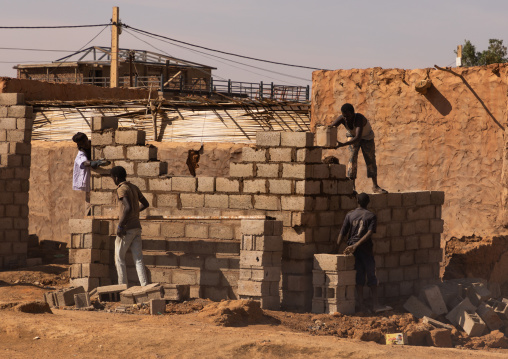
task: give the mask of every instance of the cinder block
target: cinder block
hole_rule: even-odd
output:
[[[144,146],[145,144],[146,132],[142,130],[126,130],[120,129],[115,132],[115,141],[117,144],[128,145],[135,145]]]
[[[487,326],[491,330],[500,330],[504,325],[504,321],[500,318],[492,307],[484,303],[480,303],[476,311],[476,312]]]
[[[430,198],[431,204],[437,205],[439,206],[444,204],[445,196],[443,191],[431,191],[430,194]]]
[[[163,299],[151,299],[150,302],[150,313],[151,315],[164,314],[166,310],[166,301]]]
[[[90,192],[90,203],[93,205],[110,205],[114,203],[113,198],[113,192],[102,192],[92,191],[94,192]]]
[[[176,194],[158,194],[157,193],[156,198],[157,207],[168,207],[175,208],[179,206],[179,196]]]
[[[354,256],[339,254],[314,254],[314,270],[318,270],[335,272],[340,271],[353,271],[355,262]]]
[[[81,263],[89,263],[100,262],[101,257],[100,256],[100,250],[98,249],[70,249],[69,252],[69,262],[70,264]]]
[[[317,126],[315,136],[315,145],[322,147],[330,147],[335,148],[337,145],[337,127],[331,126]]]
[[[9,142],[29,142],[31,139],[31,131],[29,130],[7,130],[6,133],[6,140]]]
[[[227,225],[221,224],[219,225],[210,225],[209,230],[209,238],[222,239],[233,239],[234,235],[233,227]]]
[[[230,177],[241,178],[253,177],[254,175],[254,163],[230,163],[230,171],[229,173]]]
[[[74,299],[75,307],[79,309],[80,308],[86,308],[91,306],[91,303],[89,293],[85,293],[87,292],[84,293],[74,294]]]
[[[261,296],[268,295],[270,291],[270,287],[271,283],[269,282],[244,281],[240,280],[238,282],[238,291],[239,295],[254,296]]]
[[[208,208],[228,208],[229,204],[229,196],[225,194],[205,194],[205,207]]]
[[[274,225],[276,221],[270,220],[249,220],[245,219],[241,221],[241,228],[242,234],[246,235],[269,236],[276,235],[280,234],[274,234],[274,229],[275,231]]]
[[[101,225],[100,220],[94,219],[69,219],[69,229],[70,233],[95,233],[100,234],[101,229]]]
[[[148,181],[148,189],[151,191],[171,191],[172,189],[171,182],[172,184],[172,178],[150,178]]]
[[[355,301],[353,300],[347,300],[345,301],[338,301],[334,303],[329,301],[325,303],[325,313],[332,314],[337,312],[346,315],[351,315],[355,314]]]
[[[281,132],[277,131],[265,131],[261,132],[256,132],[256,146],[259,147],[277,147],[281,145]]]
[[[168,163],[166,162],[152,161],[153,162],[142,163],[138,163],[137,166],[137,175],[140,176],[152,177],[156,177],[167,174],[168,167]]]
[[[239,180],[233,180],[226,178],[217,178],[216,181],[216,191],[219,192],[223,192],[232,193],[239,192],[240,188],[240,185]]]
[[[335,179],[346,179],[346,167],[345,165],[337,164],[329,164],[329,168],[330,178]]]
[[[258,149],[251,147],[243,147],[242,150],[242,162],[266,162],[266,157],[267,153],[266,149]]]
[[[158,152],[157,147],[151,145],[147,146],[127,146],[127,153],[126,158],[130,160],[135,160],[146,161],[157,160],[157,154]]]
[[[185,225],[184,223],[174,222],[167,222],[161,224],[161,234],[163,237],[174,238],[184,237],[185,235]]]
[[[183,193],[180,196],[182,208],[202,208],[204,205],[204,194],[199,194]]]
[[[314,198],[306,196],[281,196],[281,209],[291,211],[299,211],[312,210],[314,207]]]
[[[439,289],[437,285],[433,285],[424,289],[423,291],[425,298],[431,309],[436,315],[440,315],[448,313],[447,307]]]
[[[240,268],[249,267],[266,267],[270,266],[273,267],[281,267],[281,260],[282,252],[275,252],[253,251],[240,251]]]
[[[255,209],[266,210],[278,211],[281,209],[281,205],[280,198],[277,197],[272,195],[254,195],[254,207]]]
[[[282,176],[283,178],[306,179],[312,176],[312,167],[308,165],[304,164],[283,163]]]
[[[107,146],[102,149],[102,156],[99,157],[103,157],[108,160],[121,160],[125,159],[125,152],[124,154],[125,149],[124,146]]]
[[[423,191],[421,192],[415,192],[416,198],[416,205],[418,206],[422,206],[431,204],[431,192],[429,191]]]
[[[0,96],[0,106],[9,106],[24,105],[25,103],[25,97],[24,93],[1,93]]]
[[[321,164],[322,162],[322,149],[320,148],[314,148],[310,149],[308,148],[305,148],[301,149],[297,149],[296,152],[296,161],[310,164],[314,163],[315,164]],[[326,165],[327,169],[328,171],[328,165]]]
[[[310,132],[281,132],[281,147],[312,147],[314,140],[314,134]]]
[[[268,182],[269,193],[278,194],[291,194],[292,192],[292,181],[290,180],[274,179],[269,179]]]
[[[215,178],[213,177],[197,177],[198,187],[198,192],[214,192],[215,190]]]
[[[204,238],[202,239],[208,238],[208,230],[209,226],[205,224],[186,224],[185,227],[185,237],[196,238]]]
[[[116,117],[99,116],[95,116],[93,117],[92,118],[92,131],[102,131],[106,129],[115,129],[115,131],[118,127],[118,118]]]
[[[266,186],[267,181],[264,179],[253,179],[251,180],[244,180],[243,183],[243,193],[267,193],[267,184]]]
[[[431,220],[430,221],[430,233],[443,233],[444,229],[444,221],[440,219],[433,219]]]
[[[429,307],[428,307],[417,298],[415,296],[411,296],[405,303],[403,307],[414,316],[418,318],[422,318],[425,316],[430,317],[434,317],[435,315]]]
[[[476,311],[476,307],[472,304],[468,297],[462,301],[456,306],[446,315],[446,319],[450,321],[454,326],[458,326],[463,324],[465,320],[465,315],[466,311],[470,311],[474,313]]]
[[[312,301],[312,307],[311,312],[317,314],[323,314],[325,309],[324,300],[314,299]]]
[[[486,329],[486,325],[478,315],[473,311],[466,310],[463,315],[464,316],[460,319],[464,320],[460,323],[459,323],[467,334],[472,337],[482,336]]]
[[[290,162],[294,161],[295,157],[295,149],[291,148],[269,148],[268,151],[270,162]]]
[[[314,164],[309,166],[311,166],[312,175],[311,173],[312,178],[324,179],[330,177],[329,170],[329,165],[327,164]]]
[[[294,181],[295,183],[295,193],[298,195],[308,195],[321,194],[321,186],[322,182],[320,181],[306,180],[302,180],[300,181]]]
[[[2,118],[0,121],[0,129],[9,130],[16,130],[17,128],[17,119],[15,118]]]
[[[229,195],[229,208],[234,209],[252,209],[253,207],[252,195]]]
[[[197,183],[196,178],[192,177],[172,177],[172,191],[185,192],[195,192]]]
[[[88,292],[94,289],[100,285],[99,278],[73,278],[75,279],[70,279],[70,285],[74,287],[80,287],[80,286],[84,288],[85,289],[83,290]]]
[[[92,132],[91,138],[91,142],[93,146],[110,146],[114,145],[114,131],[108,130],[100,132]]]
[[[22,117],[32,118],[33,116],[33,106],[14,105],[7,108],[7,117],[21,118]]]
[[[279,176],[279,164],[275,164],[271,163],[270,164],[264,163],[257,163],[256,166],[256,175],[257,177],[278,178]]]

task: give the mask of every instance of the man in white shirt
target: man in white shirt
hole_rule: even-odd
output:
[[[91,143],[86,134],[78,131],[71,139],[77,144],[78,152],[74,162],[73,181],[73,190],[82,191],[86,191],[86,209],[85,214],[86,216],[91,214],[90,197],[90,169],[99,167],[100,166],[107,166],[111,162],[103,160],[91,161]]]

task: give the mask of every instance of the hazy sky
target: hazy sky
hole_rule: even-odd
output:
[[[487,48],[489,38],[499,38],[508,43],[507,29],[508,1],[504,0],[429,0],[423,1],[401,0],[370,1],[320,0],[309,1],[293,0],[185,0],[124,0],[120,1],[98,0],[22,0],[14,1],[2,0],[2,26],[72,25],[109,23],[113,6],[119,6],[122,23],[183,41],[229,52],[281,62],[330,69],[381,67],[386,68],[425,68],[435,65],[446,66],[455,65],[454,48],[469,38],[479,51]],[[285,83],[305,85],[310,83],[311,71],[261,63],[235,58],[231,59],[269,70],[307,79],[301,80],[208,57],[156,40],[136,35],[156,47],[173,56],[217,67],[214,76],[240,81]],[[98,34],[101,28],[57,30],[1,30],[0,47],[77,50]],[[0,50],[0,75],[15,77],[14,63],[52,61],[68,53]],[[120,47],[158,51],[124,31],[120,38]],[[110,46],[110,31],[108,27],[91,45]]]

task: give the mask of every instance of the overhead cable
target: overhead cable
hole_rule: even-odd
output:
[[[91,25],[75,25],[55,26],[0,26],[0,29],[53,29],[72,28],[80,28],[97,27],[106,26],[110,26],[113,24],[95,24]]]
[[[209,51],[221,53],[227,55],[239,57],[251,60],[269,63],[278,65],[316,70],[322,70],[321,68],[309,67],[310,66],[297,65],[279,62],[246,56],[228,52],[209,48],[203,46],[197,45],[182,41],[171,38],[143,30],[124,24],[122,24],[123,27],[131,29],[138,32],[162,38],[179,43],[203,49]]]

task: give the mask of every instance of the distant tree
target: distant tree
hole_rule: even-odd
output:
[[[475,47],[469,40],[465,40],[462,51],[462,65],[466,67],[486,65],[494,63],[504,63],[508,62],[507,51],[507,47],[503,45],[503,40],[495,39],[489,39],[489,45],[488,49],[481,52],[477,52]],[[455,54],[458,53],[454,50]]]

